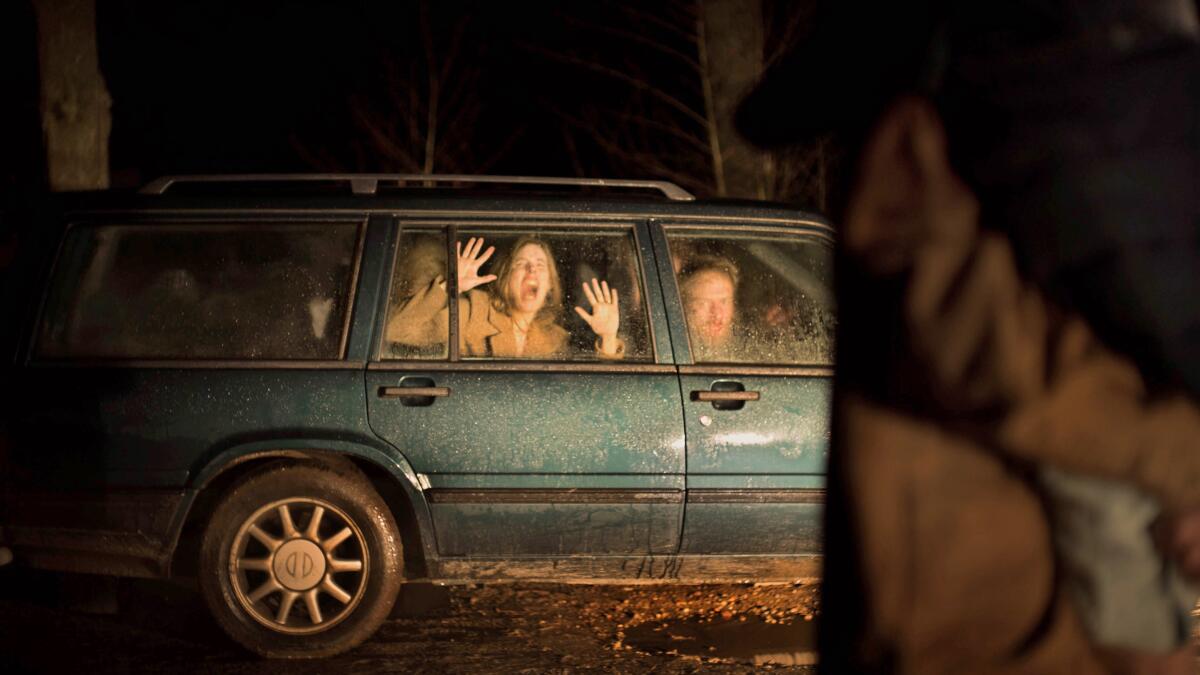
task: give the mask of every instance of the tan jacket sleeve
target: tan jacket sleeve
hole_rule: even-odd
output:
[[[449,311],[443,277],[437,277],[426,287],[409,298],[387,321],[386,338],[393,343],[417,347],[431,346],[446,343],[448,339]],[[475,356],[487,354],[486,340],[497,333],[498,329],[489,322],[490,303],[488,293],[474,288],[463,297],[459,296],[460,346],[464,354]]]
[[[444,288],[444,278],[438,276],[430,284],[416,293],[402,304],[399,309],[392,314],[387,323],[386,336],[390,342],[417,347],[430,346],[447,342],[449,333],[448,328],[449,316],[447,298],[447,294]]]
[[[929,238],[919,239],[913,252],[903,314],[913,354],[929,375],[930,393],[942,409],[992,421],[984,426],[985,441],[1014,456],[1078,472],[1131,482],[1155,496],[1168,508],[1200,506],[1200,410],[1186,397],[1151,398],[1134,363],[1102,346],[1081,317],[1060,312],[1043,295],[1021,279],[1008,241],[997,233],[978,233],[973,225],[965,224],[956,232],[931,230]]]

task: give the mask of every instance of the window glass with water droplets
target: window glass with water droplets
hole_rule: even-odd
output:
[[[827,239],[771,233],[726,235],[683,229],[668,230],[668,240],[693,359],[697,363],[736,363],[774,365],[832,366],[836,317],[832,292],[832,253]]]
[[[71,229],[57,266],[36,351],[43,358],[327,360],[342,358],[353,278],[358,223],[259,224],[163,224],[76,226]]]

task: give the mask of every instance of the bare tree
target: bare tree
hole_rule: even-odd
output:
[[[717,194],[767,198],[766,171],[771,157],[749,145],[738,133],[734,125],[734,116],[738,104],[763,73],[764,35],[761,7],[757,0],[699,0],[695,32],[699,66],[697,70],[705,104],[706,134],[712,147],[711,154]]]
[[[468,20],[465,16],[457,20],[442,43],[435,42],[427,1],[418,5],[417,36],[422,47],[420,58],[401,62],[391,53],[383,61],[383,89],[382,106],[368,95],[358,94],[352,98],[351,109],[356,127],[365,134],[367,149],[379,157],[386,168],[404,172],[430,174],[437,170],[449,172],[462,170],[468,161],[470,131],[479,114],[479,107],[469,95],[477,78],[477,71],[458,67],[462,38]]]
[[[777,199],[797,201],[827,213],[834,193],[847,187],[833,184],[835,169],[844,158],[841,147],[832,135],[826,135],[810,141],[771,151],[765,162],[765,178],[768,196]],[[763,2],[764,47],[763,72],[778,62],[803,39],[812,27],[817,3],[812,1],[789,3]]]
[[[564,15],[564,20],[622,47],[600,52],[534,50],[558,61],[585,70],[624,89],[616,105],[591,104],[578,111],[558,109],[571,134],[579,134],[600,148],[609,158],[614,169],[628,175],[645,175],[669,179],[700,195],[792,200],[825,209],[828,192],[827,166],[830,155],[829,139],[770,153],[750,146],[736,131],[733,120],[738,103],[760,78],[767,64],[777,59],[803,32],[812,2],[795,4],[789,11],[765,11],[761,0],[678,0],[651,6],[620,0],[613,6],[608,19],[584,20]]]
[[[95,0],[34,0],[37,21],[41,87],[41,112],[47,159],[49,185],[52,190],[78,190],[107,188],[109,184],[108,144],[111,127],[111,99],[99,68],[96,32]]]
[[[385,46],[379,58],[380,71],[370,90],[357,92],[350,97],[349,112],[358,135],[348,148],[312,148],[293,137],[293,145],[307,162],[319,168],[340,170],[349,165],[356,169],[421,174],[446,173],[484,173],[508,151],[522,131],[517,128],[498,141],[479,138],[478,131],[482,108],[477,92],[482,74],[477,54],[469,52],[472,47],[465,38],[471,20],[468,14],[440,15],[431,12],[429,1],[418,2],[410,32],[397,31],[393,43]],[[405,48],[419,46],[416,51]]]

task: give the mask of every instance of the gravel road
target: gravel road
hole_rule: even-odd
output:
[[[317,661],[275,662],[260,660],[237,649],[216,629],[195,589],[188,584],[124,579],[106,587],[94,577],[38,574],[10,566],[0,569],[0,672],[9,673],[341,673],[411,672],[416,673],[687,673],[812,672],[816,590],[813,584],[775,585],[732,585],[598,586],[551,584],[509,584],[441,587],[422,585],[408,587],[392,617],[371,640],[344,656]],[[83,612],[84,605],[106,605],[102,614]]]

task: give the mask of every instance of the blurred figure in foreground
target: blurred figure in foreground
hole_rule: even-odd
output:
[[[1060,1],[976,6],[963,3],[828,3],[819,15],[810,40],[772,71],[743,106],[738,124],[759,145],[781,145],[836,131],[857,155],[853,188],[834,219],[840,223],[838,380],[827,516],[820,668],[831,673],[1194,672],[1189,610],[1196,597],[1177,572],[1200,572],[1200,314],[1200,243],[1197,230],[1198,32],[1194,5],[1177,1],[1076,3]],[[1162,550],[1150,536],[1156,519]]]

